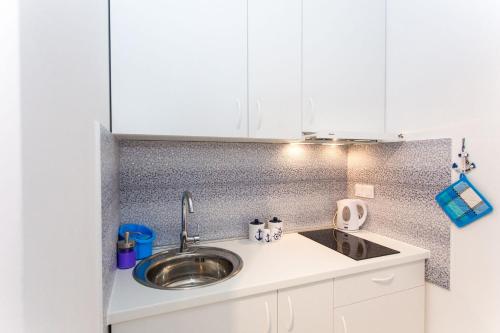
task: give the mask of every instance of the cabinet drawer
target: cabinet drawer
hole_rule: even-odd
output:
[[[424,285],[412,289],[373,299],[342,307],[335,308],[334,313],[334,333],[424,333],[424,329],[425,289]]]
[[[334,281],[334,307],[344,306],[364,300],[424,285],[425,279],[424,275],[425,263],[423,260],[417,262],[396,266],[374,271],[336,279]]]

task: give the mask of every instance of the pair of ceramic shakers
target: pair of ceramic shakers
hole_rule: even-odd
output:
[[[260,221],[256,219],[249,224],[249,240],[257,242],[270,243],[274,241],[278,241],[282,238],[283,234],[283,222],[276,217],[267,222],[267,228],[265,223]]]

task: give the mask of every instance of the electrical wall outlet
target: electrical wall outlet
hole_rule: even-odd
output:
[[[373,199],[374,197],[374,185],[366,184],[355,184],[355,196],[360,197]]]

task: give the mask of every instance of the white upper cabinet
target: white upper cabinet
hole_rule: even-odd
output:
[[[384,133],[385,95],[385,0],[303,0],[303,131],[326,131],[369,132]]]
[[[195,0],[111,0],[110,22],[111,26],[112,125],[114,133],[185,136],[230,137],[244,137],[248,136],[247,97],[247,0],[213,0],[209,1]]]
[[[248,0],[249,74],[249,129],[250,137],[257,138],[282,139],[296,139],[301,137],[301,5],[302,0]]]
[[[336,132],[383,133],[385,108],[385,0],[175,0],[110,0],[112,126],[113,132],[119,134],[164,135],[178,137],[256,138],[263,139],[299,139],[302,131],[311,132],[323,131]]]

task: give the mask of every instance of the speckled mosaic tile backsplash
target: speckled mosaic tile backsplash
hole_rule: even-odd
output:
[[[369,216],[364,228],[377,233],[428,249],[432,252],[426,268],[426,280],[449,289],[450,245],[449,221],[434,201],[434,196],[442,189],[450,184],[451,140],[444,139],[372,145],[338,146],[254,143],[179,142],[165,141],[134,141],[124,140],[119,142],[120,223],[141,223],[152,227],[158,234],[156,245],[177,245],[180,229],[182,191],[189,190],[193,195],[195,213],[189,216],[189,233],[197,233],[198,227],[202,240],[214,240],[247,237],[247,224],[255,218],[267,220],[276,215],[285,221],[286,231],[292,231],[331,226],[337,200],[354,196],[354,183],[375,184],[375,199],[366,199],[369,207]]]
[[[277,216],[283,220],[287,231],[326,226],[331,226],[336,201],[347,196],[347,148],[337,146],[249,143],[182,142],[161,141],[120,141],[120,195],[121,223],[142,223],[152,227],[158,234],[156,245],[166,245],[177,244],[181,226],[181,194],[188,189],[193,195],[195,213],[189,216],[189,232],[196,233],[198,224],[201,240],[211,240],[247,237],[249,222],[256,218],[264,220]]]
[[[435,195],[450,184],[451,176],[451,140],[442,139],[399,143],[389,143],[377,145],[351,146],[348,153],[348,194],[354,196],[354,183],[366,183],[375,185],[375,199],[365,199],[368,205],[369,216],[363,228],[396,239],[427,249],[431,251],[431,257],[426,266],[426,276],[427,280],[449,290],[450,272],[450,222],[434,200]]]
[[[116,267],[116,243],[118,238],[117,234],[120,222],[119,187],[119,149],[118,142],[108,130],[101,126],[100,137],[101,161],[101,204],[102,226],[102,251],[103,255],[102,262],[103,294],[103,307],[106,313],[112,288]]]

